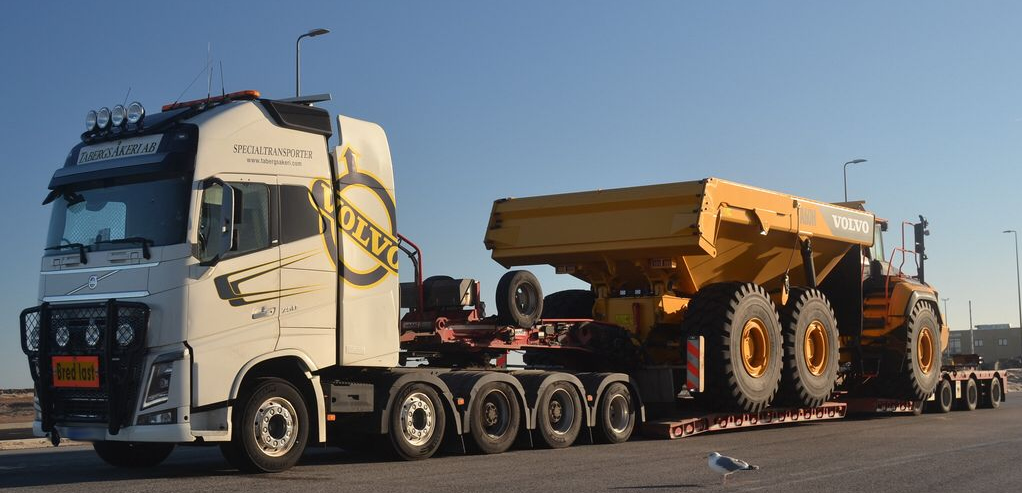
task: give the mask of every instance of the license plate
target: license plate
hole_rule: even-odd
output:
[[[52,356],[53,382],[54,387],[76,387],[99,388],[99,356]]]

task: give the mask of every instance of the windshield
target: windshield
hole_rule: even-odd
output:
[[[94,181],[91,188],[67,187],[60,198],[54,201],[47,243],[48,248],[63,246],[77,247],[81,245],[91,251],[131,247],[133,242],[141,243],[145,240],[151,246],[173,245],[185,242],[191,181],[182,176],[155,180],[141,181],[136,177],[130,180],[121,179],[112,183],[106,182],[99,188]],[[126,239],[130,241],[117,242]]]

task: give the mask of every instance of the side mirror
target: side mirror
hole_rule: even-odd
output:
[[[203,184],[203,190],[200,214],[198,256],[201,266],[212,266],[219,262],[223,255],[235,248],[235,215],[236,197],[235,190],[229,185],[217,178],[209,178]]]

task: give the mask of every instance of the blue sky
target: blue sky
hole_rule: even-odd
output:
[[[496,198],[718,177],[833,202],[842,198],[841,163],[860,156],[870,162],[849,168],[849,195],[895,223],[924,213],[930,220],[928,279],[949,299],[951,327],[968,328],[967,300],[972,300],[974,323],[1019,323],[1013,242],[1003,229],[1022,229],[1018,188],[1022,155],[1022,38],[1017,35],[1022,6],[1016,2],[608,2],[288,2],[288,8],[276,2],[39,2],[9,3],[0,19],[0,94],[5,95],[0,118],[4,178],[0,180],[0,224],[5,235],[0,284],[0,388],[31,385],[19,343],[16,320],[21,309],[36,304],[39,264],[49,209],[40,205],[49,178],[79,137],[87,110],[136,99],[153,111],[177,98],[204,67],[209,43],[214,61],[223,63],[227,91],[258,89],[267,97],[290,97],[294,90],[294,39],[309,28],[326,27],[333,33],[303,42],[303,93],[332,92],[328,110],[381,123],[388,132],[395,165],[400,231],[424,247],[427,273],[479,278],[489,295],[503,270],[481,245],[491,202]],[[549,292],[576,284],[543,268],[534,269]],[[206,96],[205,76],[183,95],[186,100]]]

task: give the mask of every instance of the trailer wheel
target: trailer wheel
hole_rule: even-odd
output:
[[[294,466],[304,452],[310,427],[307,408],[299,391],[285,380],[274,378],[262,378],[255,381],[251,390],[244,394],[235,410],[234,429],[232,440],[221,445],[222,453],[232,465],[245,472],[281,472]]]
[[[934,393],[935,400],[927,403],[928,412],[947,413],[951,411],[954,403],[954,395],[951,382],[945,379],[941,378]]]
[[[921,302],[916,304],[911,313],[907,326],[905,348],[905,356],[907,363],[903,372],[903,379],[906,380],[910,399],[924,399],[934,392],[941,375],[941,354],[939,346],[940,340],[938,329],[939,325],[936,316],[928,303]]]
[[[636,420],[636,413],[633,400],[628,387],[619,381],[609,385],[601,397],[597,408],[596,425],[596,439],[603,443],[621,443],[627,441],[633,432]]]
[[[1003,398],[1001,385],[999,379],[994,376],[986,387],[986,392],[983,398],[983,407],[986,408],[995,409],[999,407],[1002,399]]]
[[[538,280],[531,272],[523,270],[506,272],[498,282],[496,293],[496,300],[498,316],[498,321],[503,324],[526,328],[532,327],[539,320],[543,310],[543,294]]]
[[[517,436],[520,427],[521,411],[516,394],[511,386],[503,382],[491,382],[481,386],[470,402],[470,433],[477,448],[484,454],[495,454],[504,452],[510,448]]]
[[[958,409],[966,411],[973,411],[977,408],[979,397],[979,389],[975,379],[970,377],[966,382],[962,397],[960,398]]]
[[[770,404],[778,390],[781,378],[782,340],[778,315],[764,288],[752,283],[720,283],[707,286],[700,290],[691,301],[683,323],[684,333],[704,336],[706,347],[705,355],[706,379],[705,391],[696,394],[697,399],[715,410],[733,410],[758,413]]]
[[[839,364],[838,335],[836,320],[832,307],[826,297],[816,289],[797,288],[792,290],[788,303],[782,311],[781,316],[784,341],[784,359],[781,388],[776,401],[791,405],[813,407],[820,406],[830,398],[834,388]]]
[[[94,450],[101,459],[112,466],[126,468],[135,468],[152,467],[158,465],[168,457],[175,447],[174,443],[154,443],[132,442],[101,441],[92,443]]]
[[[565,448],[573,444],[579,433],[584,418],[581,401],[575,388],[569,382],[557,382],[550,385],[539,400],[536,409],[537,415],[537,426],[543,443],[550,448]]]
[[[429,458],[438,450],[443,439],[446,422],[445,409],[434,387],[424,383],[412,383],[405,386],[400,390],[391,407],[389,417],[389,437],[393,451],[400,458],[406,460],[417,460]]]

